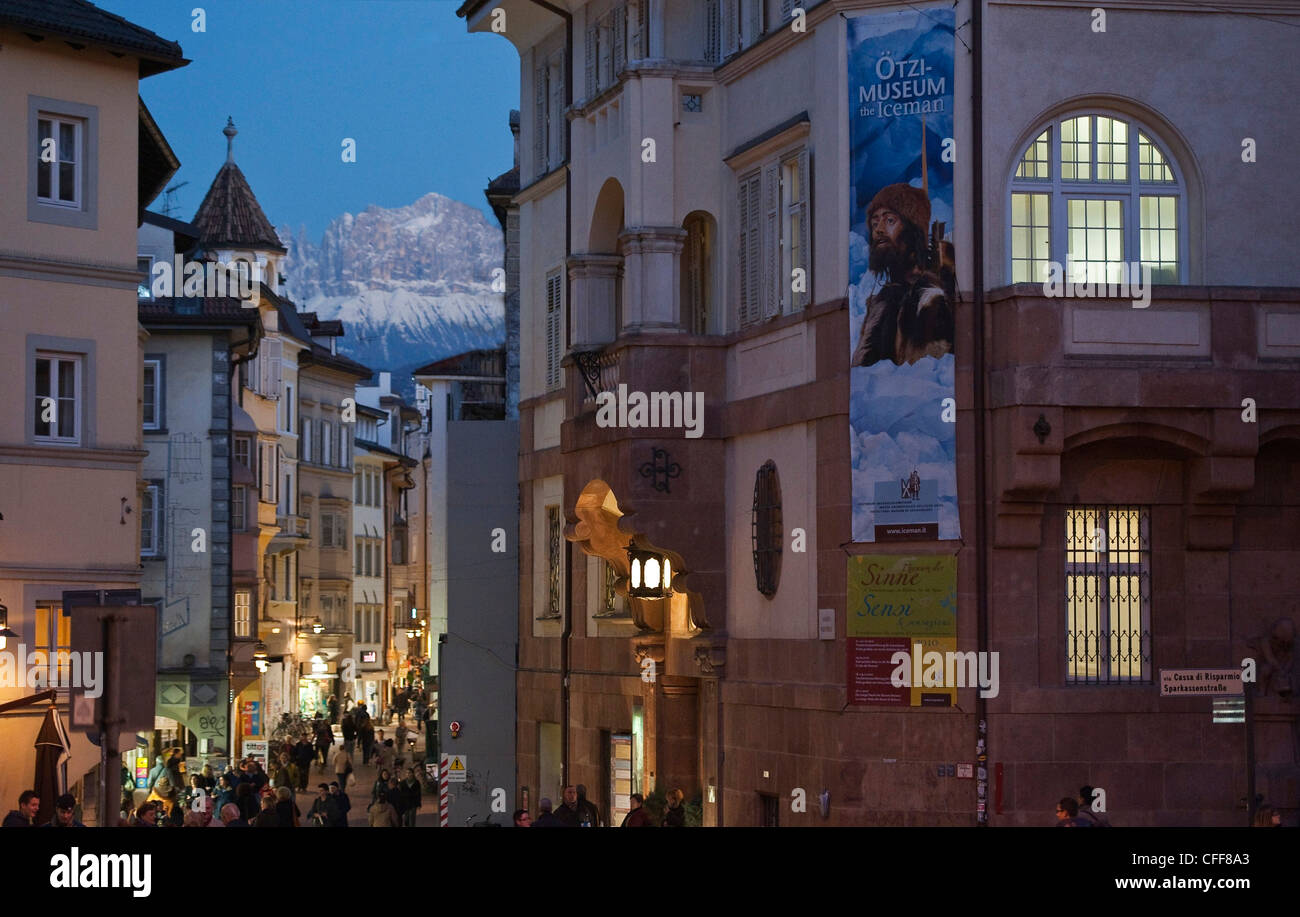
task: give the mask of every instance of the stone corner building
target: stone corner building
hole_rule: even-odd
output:
[[[1106,789],[1112,822],[1123,825],[1243,824],[1247,816],[1246,726],[1212,723],[1210,698],[1160,698],[1160,669],[1260,663],[1273,621],[1300,618],[1300,311],[1288,158],[1300,129],[1284,112],[1300,86],[1285,66],[1294,31],[1260,19],[1249,4],[1111,6],[1105,34],[1092,31],[1091,4],[958,3],[955,12],[955,171],[957,483],[962,541],[852,542],[848,315],[850,164],[845,18],[909,8],[838,0],[805,3],[806,31],[791,30],[789,0],[572,0],[553,8],[524,0],[467,0],[459,10],[470,30],[491,34],[497,8],[521,57],[519,236],[521,494],[517,784],[535,800],[578,782],[616,825],[630,792],[679,788],[700,803],[704,825],[975,824],[983,803],[993,825],[1051,824],[1055,801],[1086,783]],[[846,557],[866,553],[956,555],[958,649],[1000,654],[1000,693],[983,701],[965,687],[950,708],[849,706],[846,694]],[[1297,704],[1276,690],[1296,675],[1295,646],[1273,642],[1268,682],[1253,703],[1254,790],[1293,821],[1300,802]],[[1119,298],[1047,298],[1036,278],[1065,257],[1105,265],[1144,261],[1159,282],[1146,309]],[[703,433],[596,425],[597,394],[630,391],[704,393]],[[666,555],[676,570],[669,599],[630,599],[628,544]],[[976,761],[979,720],[987,722],[987,797],[947,768]],[[787,295],[773,279],[800,268],[808,278],[808,296]],[[1205,72],[1233,72],[1213,95],[1195,89]],[[1240,124],[1249,124],[1260,155],[1244,162]],[[1272,18],[1300,26],[1294,6],[1275,5]],[[819,609],[832,609],[833,633],[819,629]],[[791,810],[796,788],[807,793],[807,811]]]

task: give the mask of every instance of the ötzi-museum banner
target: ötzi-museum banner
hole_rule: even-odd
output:
[[[853,540],[859,543],[960,538],[956,483],[956,418],[954,394],[955,258],[950,238],[953,221],[954,11],[912,10],[860,16],[847,20],[847,45],[850,133],[850,401]]]

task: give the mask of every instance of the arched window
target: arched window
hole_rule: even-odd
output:
[[[1037,133],[1019,158],[1009,184],[1009,276],[1012,283],[1045,281],[1050,261],[1069,266],[1065,276],[1069,282],[1119,283],[1124,279],[1123,264],[1150,265],[1153,283],[1186,283],[1188,247],[1186,185],[1178,167],[1151,130],[1130,117],[1100,112],[1076,113],[1059,116]]]

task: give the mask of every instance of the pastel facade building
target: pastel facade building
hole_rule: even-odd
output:
[[[72,633],[63,598],[67,591],[106,590],[120,600],[139,602],[143,576],[140,553],[142,482],[142,359],[147,337],[137,320],[136,241],[140,215],[180,165],[138,94],[141,79],[186,65],[180,46],[116,16],[70,0],[44,4],[0,2],[0,170],[6,177],[0,208],[0,388],[11,396],[0,422],[0,602],[6,609],[6,652],[54,652],[71,647]],[[32,781],[35,739],[46,707],[24,705],[32,686],[0,685],[0,705],[17,702],[0,716],[0,796],[14,800]],[[98,762],[98,751],[75,730],[65,778],[72,787]],[[55,698],[66,723],[69,719],[69,690],[60,687]],[[50,817],[53,799],[41,802]]]

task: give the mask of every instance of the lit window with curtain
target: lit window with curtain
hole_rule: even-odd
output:
[[[1040,283],[1047,279],[1050,262],[1072,265],[1067,282],[1118,283],[1125,279],[1123,264],[1136,263],[1150,267],[1152,283],[1175,284],[1188,281],[1186,185],[1176,164],[1153,130],[1129,117],[1113,113],[1087,112],[1057,117],[1037,131],[1018,157],[1008,185],[1008,271],[1011,283]]]
[[[45,653],[47,660],[53,653],[58,664],[59,678],[61,684],[66,684],[69,678],[68,655],[71,651],[71,616],[65,613],[61,602],[37,602],[35,606],[34,632],[28,643],[31,650]]]

